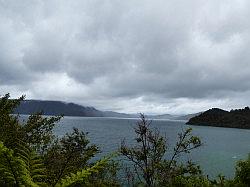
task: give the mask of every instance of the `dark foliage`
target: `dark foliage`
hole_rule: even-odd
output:
[[[250,129],[250,111],[249,107],[245,107],[244,109],[231,110],[230,112],[219,109],[218,108],[214,108],[202,113],[199,115],[190,119],[187,123],[187,124],[194,125],[215,126],[220,127],[239,128],[246,129]]]
[[[135,129],[136,136],[136,140],[137,144],[132,147],[126,145],[124,140],[121,145],[120,152],[128,161],[132,162],[133,166],[133,170],[139,180],[140,181],[135,181],[144,184],[149,187],[156,186],[164,186],[167,184],[171,184],[173,179],[177,176],[192,175],[196,175],[201,173],[200,168],[190,161],[186,164],[177,164],[177,158],[183,153],[188,153],[192,150],[201,146],[201,142],[199,138],[191,135],[191,129],[188,129],[182,133],[178,134],[178,141],[174,149],[171,159],[167,160],[164,157],[167,152],[166,139],[162,136],[160,134],[158,130],[152,130],[150,127],[151,122],[145,119],[145,115],[141,114],[141,118],[137,125]]]
[[[0,98],[0,186],[71,186],[88,185],[92,183],[94,178],[96,183],[102,183],[99,181],[108,181],[111,170],[105,168],[111,163],[110,158],[95,162],[90,161],[100,149],[95,145],[91,145],[87,137],[87,133],[82,132],[75,128],[74,128],[72,133],[67,133],[63,138],[57,138],[53,133],[53,129],[57,123],[61,118],[61,116],[53,117],[44,117],[42,113],[37,113],[29,116],[28,120],[21,123],[18,121],[19,116],[12,114],[15,108],[23,101],[24,97],[20,97],[19,99],[9,99],[9,94],[8,94]],[[98,174],[105,170],[108,173],[105,175]],[[110,180],[109,184],[115,183],[115,180]]]

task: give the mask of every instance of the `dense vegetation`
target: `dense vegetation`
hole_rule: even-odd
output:
[[[192,118],[187,122],[187,124],[194,125],[214,126],[220,127],[239,128],[246,129],[250,129],[250,111],[249,107],[245,107],[244,109],[240,109],[232,110],[229,112],[221,109],[215,108],[208,110],[204,112],[199,115]]]
[[[83,186],[145,186],[150,187],[157,186],[170,187],[183,186],[198,187],[202,186],[206,187],[215,186],[249,186],[250,182],[250,158],[245,161],[241,161],[237,164],[235,178],[231,180],[226,180],[223,176],[219,176],[217,180],[210,180],[202,174],[200,167],[191,161],[184,163],[180,163],[178,158],[201,146],[203,142],[197,137],[192,135],[192,130],[188,129],[178,134],[178,140],[173,151],[169,151],[166,142],[166,138],[162,136],[156,129],[152,129],[148,120],[142,115],[136,126],[135,131],[136,136],[134,146],[128,146],[124,140],[116,153],[112,153],[106,157],[99,160],[93,159],[100,150],[96,145],[90,143],[87,137],[87,133],[82,132],[77,129],[73,128],[72,132],[60,138],[53,135],[53,129],[62,116],[44,117],[41,113],[30,115],[27,121],[20,122],[18,116],[12,114],[13,110],[17,107],[24,98],[23,97],[13,100],[10,99],[8,94],[0,98],[0,186],[51,186],[55,187],[64,186],[78,187]],[[169,159],[165,159],[168,153],[171,153]]]

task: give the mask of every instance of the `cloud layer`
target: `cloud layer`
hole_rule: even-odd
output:
[[[250,90],[250,23],[248,19],[250,15],[250,2],[246,0],[228,1],[185,0],[125,1],[97,0],[75,1],[61,0],[31,1],[0,1],[0,94],[10,92],[14,97],[26,93],[27,98],[71,101],[86,105],[92,105],[100,109],[125,112],[168,113],[186,113],[199,111],[212,107],[222,107],[226,109],[250,104],[249,94]]]

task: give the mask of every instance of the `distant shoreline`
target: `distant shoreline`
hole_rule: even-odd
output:
[[[79,105],[74,103],[68,103],[60,101],[56,101],[36,100],[25,100],[20,102],[20,105],[12,112],[15,114],[29,115],[33,114],[37,112],[41,112],[46,116],[60,116],[58,115],[81,117],[102,117],[127,118],[135,118],[135,119],[139,118],[140,114],[139,113],[135,114],[129,114],[110,111],[102,111],[97,109],[93,107]],[[148,119],[159,120],[186,120],[198,114],[179,115],[161,114],[159,115],[145,115]]]
[[[137,120],[141,118],[137,117],[139,118],[135,117],[104,117],[106,116],[102,117],[86,116],[63,116],[64,119],[64,117],[69,118],[87,118],[92,119],[90,118],[101,119],[124,119],[124,120],[128,119]],[[180,121],[187,122],[187,120],[177,119],[170,119],[164,118],[160,119],[150,118],[151,117],[147,118],[148,120],[159,121]],[[11,114],[14,115],[27,116],[27,117],[31,115],[32,114]],[[54,115],[44,115],[42,116],[52,117],[56,115]]]

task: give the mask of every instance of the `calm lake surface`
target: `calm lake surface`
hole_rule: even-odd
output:
[[[235,164],[238,160],[247,158],[248,153],[250,153],[250,130],[225,128],[198,126],[193,126],[185,125],[185,121],[156,120],[152,120],[152,127],[156,127],[160,131],[162,135],[166,136],[168,141],[169,151],[171,152],[176,141],[178,133],[189,127],[193,128],[193,134],[200,137],[204,145],[183,158],[181,159],[191,159],[197,163],[200,164],[205,174],[212,178],[221,173],[228,177],[233,177],[235,169],[234,171]],[[88,136],[91,141],[99,146],[102,152],[99,157],[107,154],[118,149],[121,142],[121,140],[125,138],[128,144],[133,144],[135,136],[134,131],[135,124],[138,119],[105,118],[71,117],[64,117],[55,129],[55,133],[60,136],[61,136],[68,132],[71,132],[72,128],[75,127],[85,132],[89,132]]]

